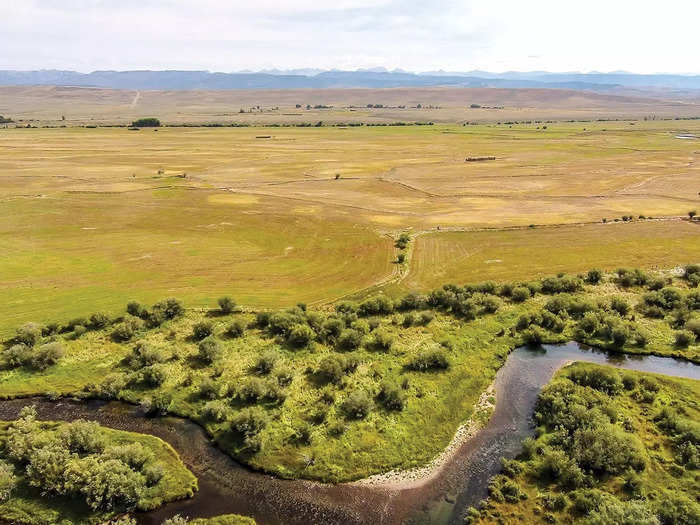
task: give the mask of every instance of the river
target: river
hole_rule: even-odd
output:
[[[495,378],[496,405],[491,419],[475,436],[464,443],[438,473],[423,485],[403,488],[350,484],[327,485],[303,480],[284,480],[262,473],[255,472],[241,465],[216,448],[197,424],[177,417],[145,418],[139,407],[116,402],[66,400],[52,401],[41,398],[34,398],[0,401],[0,420],[15,419],[23,406],[35,404],[41,419],[60,420],[89,419],[109,427],[154,435],[171,444],[198,478],[200,491],[193,498],[168,504],[154,511],[137,515],[142,525],[156,525],[176,514],[192,517],[207,517],[228,512],[252,516],[261,524],[391,524],[406,523],[435,524],[460,523],[465,509],[485,498],[488,480],[499,471],[501,457],[514,457],[519,453],[522,441],[534,433],[532,414],[539,391],[565,363],[573,361],[586,361],[627,369],[700,380],[700,366],[672,358],[609,353],[585,347],[576,343],[545,345],[537,348],[523,347],[513,350]]]

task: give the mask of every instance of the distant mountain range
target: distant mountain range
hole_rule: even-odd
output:
[[[257,72],[246,71],[230,73],[167,70],[163,71],[97,71],[90,73],[56,70],[22,71],[0,70],[0,85],[8,86],[29,85],[46,85],[92,87],[123,89],[154,89],[158,90],[223,89],[380,88],[440,86],[463,87],[535,88],[560,88],[601,91],[607,91],[620,88],[690,90],[700,89],[700,75],[680,75],[662,74],[642,75],[623,72],[603,73],[576,73],[518,72],[492,73],[483,71],[459,72],[436,71],[421,73],[413,73],[400,70],[388,71],[382,68],[351,71],[305,69],[289,70],[268,70]]]

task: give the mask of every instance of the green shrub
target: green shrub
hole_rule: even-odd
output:
[[[115,373],[106,376],[100,385],[99,390],[101,395],[109,399],[117,399],[120,393],[127,385],[127,380],[123,374]]]
[[[64,356],[64,351],[60,342],[51,342],[42,345],[35,349],[31,358],[31,366],[38,370],[44,370],[50,366],[55,365]]]
[[[376,347],[384,351],[389,351],[393,345],[394,339],[393,335],[388,330],[381,328],[375,330],[373,335],[374,339],[374,343]]]
[[[449,360],[445,352],[438,350],[426,350],[422,351],[406,365],[408,369],[416,371],[444,370],[449,368],[450,364]]]
[[[157,303],[153,306],[153,310],[161,312],[166,319],[173,319],[179,317],[184,314],[185,311],[183,303],[179,300],[174,298],[168,298],[164,300]]]
[[[255,377],[250,377],[239,385],[237,392],[237,397],[242,401],[248,403],[253,403],[262,400],[267,394],[268,389],[262,379]]]
[[[583,368],[576,368],[568,372],[567,376],[570,380],[579,385],[593,388],[610,395],[616,395],[623,391],[624,387],[619,375],[616,371],[596,367],[591,369]]]
[[[276,362],[279,360],[280,356],[278,352],[271,348],[264,351],[258,358],[255,363],[254,368],[255,372],[262,375],[266,375],[270,373],[274,367]]]
[[[559,277],[548,277],[541,280],[541,291],[546,294],[569,293],[580,291],[583,289],[583,284],[582,280],[576,277],[568,276],[563,276]]]
[[[608,525],[612,524],[631,525],[659,525],[659,520],[647,502],[639,500],[633,501],[622,501],[612,496],[607,499],[596,509],[589,514],[585,525]]]
[[[481,305],[486,313],[495,313],[502,305],[502,301],[497,297],[493,295],[486,295],[481,301]]]
[[[221,390],[220,385],[216,381],[211,378],[204,378],[201,382],[199,386],[199,394],[201,398],[211,400],[218,398],[220,394]]]
[[[661,289],[665,286],[666,286],[666,280],[660,277],[652,277],[654,278],[650,278],[647,284],[647,288],[652,291],[657,291]]]
[[[403,409],[405,404],[404,394],[399,387],[394,382],[386,381],[382,381],[378,398],[387,410],[399,411]]]
[[[213,324],[208,321],[202,321],[196,323],[193,327],[193,337],[196,341],[200,341],[212,335],[213,333]]]
[[[14,473],[14,467],[9,463],[3,460],[0,460],[0,503],[9,500],[18,483],[18,480]]]
[[[155,328],[161,326],[167,319],[164,312],[160,309],[156,309],[147,314],[146,323],[149,328]]]
[[[700,339],[700,318],[696,319],[689,320],[686,324],[685,327],[688,331],[692,332],[696,339]]]
[[[231,421],[231,429],[233,432],[246,437],[256,435],[267,426],[267,417],[264,411],[258,407],[246,407],[232,416]]]
[[[236,303],[234,299],[228,296],[218,298],[218,303],[220,310],[223,314],[229,314],[233,313],[236,308]]]
[[[319,363],[317,371],[317,375],[324,381],[332,383],[339,383],[344,376],[346,363],[344,359],[339,356],[332,355],[323,358]]]
[[[209,336],[198,344],[198,358],[205,363],[210,364],[220,359],[223,354],[223,349],[219,341]]]
[[[693,342],[694,342],[696,337],[694,333],[688,330],[683,330],[681,331],[676,331],[674,337],[675,341],[675,345],[681,348],[685,348],[689,346]]]
[[[366,300],[361,303],[358,308],[358,313],[363,316],[378,315],[384,315],[392,313],[394,309],[394,306],[392,300],[384,295],[380,295]]]
[[[591,428],[581,428],[574,433],[571,449],[572,456],[581,467],[599,474],[605,474],[614,475],[623,473],[631,468],[639,472],[645,468],[644,449],[638,437],[625,433],[620,427],[609,424],[604,424]]]
[[[624,317],[628,314],[630,310],[630,306],[628,302],[621,297],[613,297],[611,301],[611,309],[618,313],[620,315]]]
[[[132,301],[127,304],[126,310],[130,315],[144,319],[149,315],[147,309],[138,302]]]
[[[540,458],[537,463],[536,468],[537,473],[540,478],[546,480],[551,480],[559,483],[563,486],[570,489],[580,487],[583,483],[584,477],[583,473],[575,461],[569,457],[562,450],[554,449],[548,449]]]
[[[289,331],[288,340],[291,345],[298,347],[302,347],[306,346],[314,339],[316,334],[308,324],[302,324],[300,323],[293,326]]]
[[[167,378],[167,371],[163,364],[156,364],[145,367],[141,370],[141,381],[151,387],[157,387],[163,384]]]
[[[598,284],[601,280],[603,276],[603,274],[601,270],[597,269],[592,269],[590,270],[589,270],[586,276],[586,281],[590,284]]]
[[[246,330],[246,326],[245,322],[241,319],[237,319],[230,323],[227,328],[226,333],[229,337],[235,338],[239,338],[244,336]]]
[[[163,521],[161,525],[188,525],[190,522],[188,518],[184,517],[179,514],[176,514],[176,515]]]
[[[165,353],[162,349],[144,342],[139,342],[134,347],[131,355],[127,358],[131,367],[136,369],[167,361],[167,357]]]
[[[292,368],[288,366],[278,366],[275,372],[275,376],[280,386],[287,386],[291,384],[294,377],[294,373]]]
[[[358,389],[350,393],[341,406],[342,409],[348,419],[363,419],[371,412],[372,402],[366,391]]]
[[[683,494],[676,493],[669,491],[662,494],[655,502],[655,510],[663,525],[687,525],[700,523],[700,504]]]
[[[228,407],[226,403],[220,400],[211,400],[206,403],[202,409],[202,416],[208,420],[216,422],[221,422],[226,420],[228,416]]]
[[[31,347],[38,343],[42,337],[42,327],[37,323],[27,323],[16,330],[15,342]]]
[[[165,470],[163,466],[159,463],[152,463],[145,466],[141,471],[144,476],[146,480],[146,486],[151,487],[157,485],[161,481],[165,475]]]
[[[126,342],[132,339],[137,332],[143,328],[143,323],[139,318],[129,317],[122,322],[112,331],[111,338],[117,342]]]
[[[148,462],[152,462],[155,458],[154,454],[147,448],[138,442],[128,444],[111,446],[104,451],[106,458],[116,459],[132,468],[140,471]]]
[[[513,289],[511,295],[512,300],[517,303],[521,303],[527,300],[531,297],[531,291],[526,287],[521,286]]]
[[[105,447],[105,441],[100,426],[96,422],[80,420],[76,420],[63,426],[59,433],[59,438],[63,446],[72,452],[80,454],[88,454],[101,453]]]
[[[260,328],[266,328],[269,324],[270,316],[271,318],[271,313],[266,311],[260,311],[262,312],[257,312],[256,317],[256,325]]]
[[[339,349],[349,351],[354,350],[360,347],[362,343],[363,336],[359,331],[352,329],[345,329],[340,334],[337,341],[337,345]]]
[[[91,315],[89,321],[89,327],[93,330],[99,330],[104,328],[109,325],[111,321],[110,317],[106,314],[102,312],[98,312]]]
[[[15,367],[24,366],[30,363],[32,356],[32,349],[28,346],[22,343],[13,345],[3,352],[3,356],[7,366],[14,368]]]

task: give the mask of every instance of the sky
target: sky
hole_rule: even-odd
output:
[[[562,0],[117,0],[0,0],[0,69],[65,69],[86,72],[95,70],[178,69],[230,72],[244,70],[308,68],[351,70],[378,67],[416,71],[534,71],[629,71],[639,73],[700,73],[700,42],[697,38],[700,0],[589,0],[582,2]]]

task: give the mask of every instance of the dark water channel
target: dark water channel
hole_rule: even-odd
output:
[[[38,398],[0,401],[0,420],[15,419],[23,406],[36,404],[41,419],[60,420],[89,419],[109,427],[154,435],[171,444],[199,480],[199,492],[192,499],[171,503],[155,511],[138,515],[139,522],[145,525],[156,525],[177,513],[191,517],[207,517],[228,512],[252,516],[261,524],[387,524],[410,523],[430,524],[457,523],[465,509],[485,497],[488,480],[499,471],[501,457],[514,457],[519,452],[522,440],[533,434],[532,414],[538,393],[560,367],[570,361],[586,361],[628,369],[700,380],[700,366],[671,358],[611,354],[571,343],[563,345],[547,345],[537,348],[519,348],[513,351],[497,374],[495,384],[496,405],[489,423],[472,438],[462,445],[438,475],[422,485],[401,489],[348,484],[327,485],[306,481],[289,481],[253,471],[237,463],[215,447],[198,425],[183,419],[171,417],[153,419],[145,418],[138,407],[116,402],[62,400],[54,402]]]

